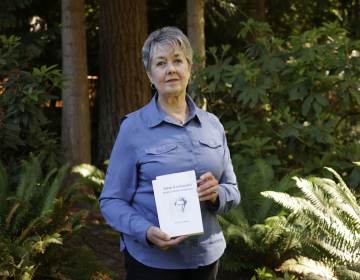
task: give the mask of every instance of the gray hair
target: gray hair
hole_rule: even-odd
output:
[[[184,54],[187,60],[190,65],[192,64],[193,55],[193,51],[188,38],[184,34],[181,30],[175,27],[164,27],[154,31],[149,35],[144,44],[142,50],[142,58],[145,69],[149,73],[151,69],[151,58],[152,60],[154,50],[156,46],[161,45],[159,46],[168,45],[174,47],[180,47]]]

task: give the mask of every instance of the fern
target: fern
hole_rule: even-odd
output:
[[[0,220],[2,224],[0,228],[0,278],[11,279],[34,279],[42,279],[42,275],[46,275],[46,278],[58,278],[57,271],[65,270],[71,264],[57,255],[48,254],[51,252],[58,252],[60,246],[85,224],[88,210],[74,211],[73,205],[78,202],[77,198],[81,193],[75,191],[79,188],[76,183],[66,187],[66,191],[60,192],[69,169],[67,164],[58,169],[53,169],[43,177],[41,163],[37,157],[31,157],[28,161],[24,161],[18,173],[19,181],[13,180],[11,186],[7,187],[7,175],[0,163],[0,189],[7,192],[5,198],[0,196],[0,200],[5,199],[7,206],[0,214]],[[68,248],[64,245],[61,251],[65,252]]]
[[[61,167],[53,181],[50,187],[44,200],[43,206],[41,211],[40,216],[43,216],[52,210],[54,201],[60,189],[64,179],[67,174],[69,169],[69,165],[64,165],[66,166]]]
[[[286,219],[283,212],[274,217],[279,211],[279,206],[272,201],[261,196],[260,192],[267,189],[274,189],[275,187],[280,190],[293,190],[295,185],[290,175],[286,176],[280,181],[275,180],[272,168],[265,160],[259,159],[255,159],[253,165],[248,169],[240,171],[239,184],[241,186],[242,202],[240,206],[219,217],[228,246],[222,261],[222,265],[225,270],[234,271],[252,271],[256,268],[264,266],[274,268],[281,264],[282,260],[296,253],[300,246],[300,244],[286,225]],[[241,159],[237,158],[235,164],[239,168]]]
[[[360,264],[360,208],[354,196],[341,178],[333,169],[327,168],[335,177],[338,181],[338,183],[330,179],[325,178],[311,177],[307,179],[294,177],[297,187],[301,190],[303,197],[295,197],[284,193],[269,191],[263,192],[262,195],[269,198],[288,210],[290,214],[288,218],[288,226],[301,243],[303,248],[302,253],[311,257],[312,259],[304,256],[296,259],[289,260],[279,267],[284,271],[288,271],[306,275],[307,279],[316,279],[316,277],[325,277],[318,274],[320,265],[325,273],[325,269],[328,273],[325,279],[357,279],[357,273],[360,273],[360,269],[356,264]],[[343,278],[336,278],[338,273],[337,267],[341,267],[341,274]],[[344,277],[349,274],[349,278]]]
[[[42,175],[41,172],[41,167],[39,161],[37,157],[33,157],[30,161],[25,161],[23,165],[22,170],[20,173],[20,181],[18,186],[17,189],[16,195],[19,200],[25,202],[29,202],[34,194],[36,193],[35,189],[39,182],[39,177],[40,179]]]
[[[286,261],[282,264],[280,268],[281,270],[302,275],[305,275],[307,280],[323,279],[330,280],[338,280],[335,278],[335,274],[332,268],[321,262],[318,262],[308,258],[304,257],[300,257],[295,259],[290,259]]]

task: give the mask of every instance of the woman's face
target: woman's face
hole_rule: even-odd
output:
[[[151,63],[150,72],[147,73],[149,78],[151,82],[155,86],[157,90],[159,95],[166,96],[178,96],[186,93],[186,89],[190,77],[191,67],[186,58],[183,52],[179,47],[175,47],[167,45],[157,45],[154,50],[153,55],[151,59]]]

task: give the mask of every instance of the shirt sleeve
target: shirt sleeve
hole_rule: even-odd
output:
[[[132,143],[133,137],[135,137],[131,132],[130,125],[126,118],[122,125],[111,154],[106,176],[103,190],[100,196],[100,207],[102,214],[109,225],[113,228],[118,231],[134,237],[140,242],[146,246],[150,246],[146,238],[146,234],[149,227],[154,225],[146,219],[131,206],[131,202],[137,187],[137,157],[136,150]]]
[[[223,156],[224,170],[219,181],[219,193],[217,203],[213,205],[209,203],[208,205],[210,210],[214,211],[218,214],[226,213],[228,211],[239,204],[241,199],[239,190],[237,184],[236,176],[234,172],[226,137],[224,129],[220,123],[221,128],[223,132],[223,140],[224,154]]]

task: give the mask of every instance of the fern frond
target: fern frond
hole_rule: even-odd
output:
[[[50,235],[32,237],[25,241],[25,242],[29,248],[30,252],[34,254],[44,254],[46,250],[47,247],[51,244],[55,244],[62,245],[63,243],[63,239],[62,239],[60,234],[58,233],[54,233]]]
[[[279,268],[283,272],[287,272],[294,273],[302,275],[307,279],[320,279],[335,280],[339,280],[335,276],[333,269],[322,262],[315,261],[306,257],[302,256],[295,259],[290,259],[284,262]]]
[[[296,211],[296,212],[301,210],[304,208],[304,204],[309,204],[305,199],[297,197],[293,197],[288,194],[279,192],[271,191],[264,191],[260,193],[262,195],[273,200],[285,208],[292,211]]]
[[[223,229],[224,234],[227,240],[230,241],[234,239],[237,240],[242,240],[249,248],[253,248],[253,239],[251,235],[250,228],[246,219],[240,209],[236,209],[239,211],[231,211],[223,216],[219,216],[219,221]]]
[[[225,222],[225,219],[228,223],[245,227],[249,227],[249,224],[244,212],[244,211],[241,207],[237,207],[222,215],[221,217]]]
[[[87,178],[92,182],[98,186],[103,186],[104,182],[105,175],[103,171],[99,169],[92,165],[88,164],[80,164],[80,165],[73,167],[72,172],[80,174],[83,178]]]
[[[353,251],[357,249],[355,248],[350,246],[346,246],[343,244],[330,244],[334,241],[330,238],[326,239],[328,240],[324,240],[314,239],[312,243],[328,253],[327,255],[331,256],[333,259],[337,260],[341,260],[344,264],[346,263],[350,263],[359,262],[360,260],[357,256],[356,258],[356,252]]]
[[[44,221],[44,217],[40,216],[35,218],[27,224],[26,228],[22,230],[20,237],[15,241],[18,243],[20,243],[27,238],[28,235],[36,229],[36,225],[39,224]]]
[[[302,192],[304,194],[305,198],[309,200],[313,206],[320,210],[324,210],[324,197],[322,196],[322,192],[318,191],[316,187],[312,184],[310,180],[303,179],[298,177],[293,177],[298,187]]]
[[[20,173],[20,179],[19,183],[17,187],[16,195],[18,199],[24,201],[28,202],[32,199],[31,198],[35,193],[35,189],[41,176],[41,166],[39,161],[37,157],[33,157],[30,161],[24,161]]]
[[[360,209],[359,205],[358,205],[355,197],[351,192],[349,188],[348,188],[346,184],[341,177],[336,171],[331,168],[327,167],[324,167],[333,174],[339,182],[339,187],[342,192],[344,196],[347,200],[350,205],[355,208],[356,211],[358,216],[360,216]]]
[[[297,219],[307,224],[320,226],[343,237],[343,238],[349,242],[354,242],[354,238],[356,237],[344,224],[336,215],[329,216],[326,208],[321,211],[317,207],[313,206],[310,202],[302,198],[297,197],[293,197],[287,194],[270,191],[260,193],[265,196],[272,199],[279,204],[285,208],[292,211],[296,216],[297,214]]]
[[[346,267],[337,267],[335,271],[337,278],[343,280],[343,279],[350,280],[360,280],[360,271],[358,271],[352,270]]]
[[[356,203],[353,202],[357,200],[356,199],[349,189],[345,193],[342,188],[332,180],[324,178],[317,178],[313,178],[313,182],[323,189],[326,193],[332,197],[337,203],[332,203],[333,207],[340,209],[353,220],[354,220],[360,228],[360,206]]]
[[[45,215],[50,211],[52,210],[55,199],[58,193],[67,174],[68,174],[69,164],[66,164],[60,168],[49,189],[45,197],[41,212],[40,211],[40,216],[44,216]]]

